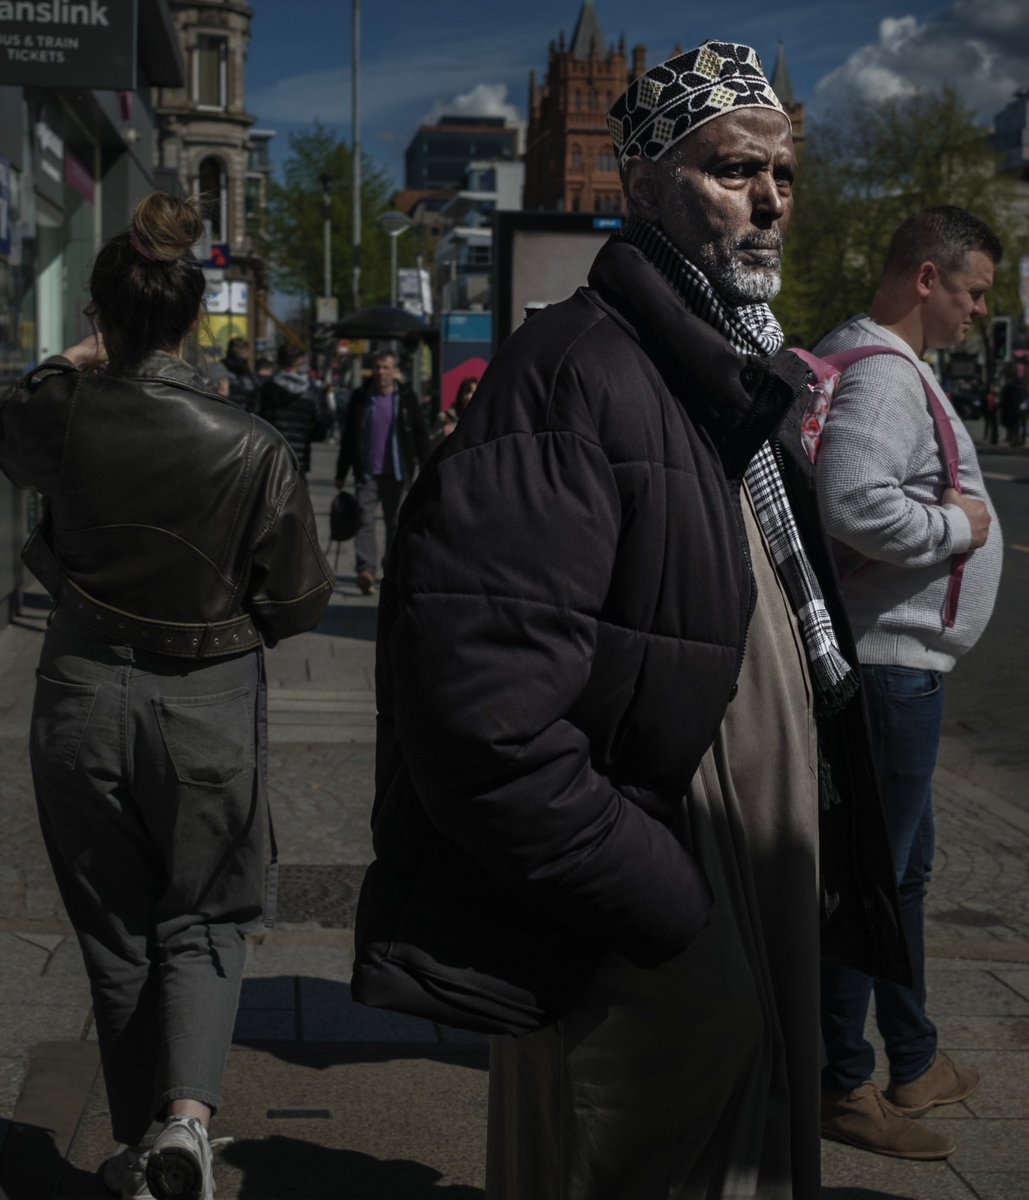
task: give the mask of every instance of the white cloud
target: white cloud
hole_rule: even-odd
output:
[[[455,96],[449,101],[436,100],[423,122],[434,125],[442,115],[489,117],[503,117],[507,123],[514,125],[521,123],[521,115],[517,106],[508,100],[508,87],[505,83],[491,84],[478,83],[471,90]]]
[[[820,81],[816,90],[816,104],[833,104],[844,99],[871,101],[900,98],[924,91],[938,91],[941,86],[949,83],[982,120],[991,120],[1009,101],[1017,88],[1029,85],[1029,0],[952,0],[950,7],[921,21],[911,16],[884,19],[880,24],[878,41],[855,50],[843,64]]]
[[[458,38],[444,36],[445,31],[435,30],[404,56],[402,69],[398,69],[393,57],[367,56],[361,68],[361,123],[369,128],[385,124],[399,124],[413,134],[418,113],[440,105],[441,79],[455,99],[449,103],[473,106],[454,110],[481,115],[507,115],[501,111],[478,112],[474,106],[491,104],[507,108],[517,121],[518,109],[508,102],[505,84],[482,85],[482,77],[510,80],[512,74],[526,78],[538,49],[523,31],[504,39],[501,51],[493,34],[466,34]],[[327,123],[349,124],[351,117],[351,75],[348,63],[337,68],[296,73],[248,91],[248,107],[264,123],[309,123],[317,118]]]

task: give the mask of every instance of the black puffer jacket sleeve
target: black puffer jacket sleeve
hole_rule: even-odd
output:
[[[592,766],[589,738],[568,716],[587,683],[597,639],[598,618],[609,584],[620,531],[621,505],[612,467],[599,443],[570,429],[546,428],[505,434],[440,455],[419,479],[404,512],[392,571],[388,568],[380,617],[380,737],[394,734],[429,820],[524,901],[595,942],[612,947],[641,965],[654,965],[684,949],[707,922],[711,899],[706,882],[689,854],[667,827],[638,808]]]

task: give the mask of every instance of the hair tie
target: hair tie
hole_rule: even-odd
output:
[[[129,241],[134,250],[142,257],[150,261],[159,261],[156,254],[150,248],[145,245],[133,229],[129,235]]]

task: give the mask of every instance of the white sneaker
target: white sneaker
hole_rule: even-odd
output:
[[[206,1131],[197,1117],[173,1116],[167,1119],[148,1156],[146,1167],[146,1181],[156,1200],[213,1200],[214,1188],[211,1151]]]
[[[147,1185],[145,1173],[149,1150],[122,1146],[118,1152],[104,1163],[101,1172],[104,1185],[123,1200],[156,1200]]]

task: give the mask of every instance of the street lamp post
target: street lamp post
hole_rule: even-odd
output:
[[[396,307],[397,301],[397,240],[412,224],[411,219],[401,212],[395,211],[390,211],[380,215],[377,219],[377,224],[390,238],[390,307]]]
[[[352,277],[353,302],[355,310],[360,309],[361,281],[361,202],[362,184],[361,177],[362,155],[360,133],[360,0],[352,0],[352,258],[353,264]]]

